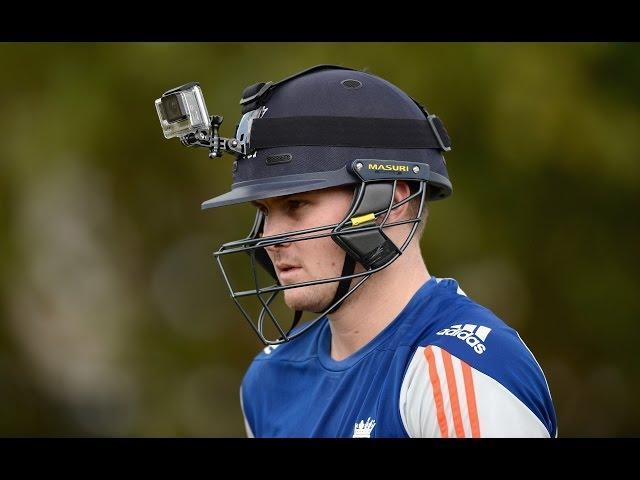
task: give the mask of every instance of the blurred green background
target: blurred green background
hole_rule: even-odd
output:
[[[221,244],[247,234],[254,214],[251,206],[240,206],[201,212],[200,202],[229,189],[231,158],[209,160],[205,150],[185,149],[176,139],[164,140],[153,103],[165,90],[190,81],[200,81],[211,114],[224,114],[223,135],[231,135],[240,115],[238,102],[244,87],[259,81],[276,81],[315,64],[333,63],[367,70],[394,83],[443,119],[455,144],[447,159],[455,193],[450,199],[432,204],[422,246],[431,275],[456,278],[468,295],[494,311],[521,334],[545,370],[557,411],[560,436],[626,436],[640,433],[638,341],[640,216],[640,46],[636,44],[217,43],[5,44],[0,45],[2,103],[0,107],[0,233],[0,435],[193,436],[244,436],[237,391],[244,371],[261,346],[232,303],[210,254]]]

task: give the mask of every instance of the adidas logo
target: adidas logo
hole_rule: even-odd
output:
[[[355,423],[354,428],[353,438],[370,438],[371,432],[376,425],[376,421],[371,419],[370,416],[365,423],[363,419],[359,423]]]
[[[467,344],[473,348],[476,353],[481,354],[486,350],[486,346],[481,342],[484,342],[492,329],[484,326],[479,326],[472,324],[465,324],[464,326],[460,325],[453,325],[436,333],[439,335],[454,336],[461,340],[464,340]]]

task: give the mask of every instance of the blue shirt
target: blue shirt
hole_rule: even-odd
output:
[[[241,402],[249,434],[258,437],[340,437],[557,436],[555,412],[548,387],[541,368],[518,334],[489,310],[467,297],[454,279],[432,277],[416,293],[398,316],[369,343],[342,361],[333,360],[330,355],[331,333],[327,317],[321,319],[304,334],[288,343],[267,347],[255,357],[244,377],[241,388]]]

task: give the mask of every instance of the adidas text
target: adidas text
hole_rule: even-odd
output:
[[[473,348],[476,353],[481,354],[487,349],[483,342],[485,341],[491,330],[491,328],[469,324],[462,325],[458,324],[437,332],[437,335],[453,336],[464,341]]]

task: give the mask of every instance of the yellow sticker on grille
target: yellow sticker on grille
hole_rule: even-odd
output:
[[[375,219],[375,217],[374,213],[370,213],[365,215],[357,217],[353,217],[351,218],[351,222],[353,226],[356,226],[361,224]]]

